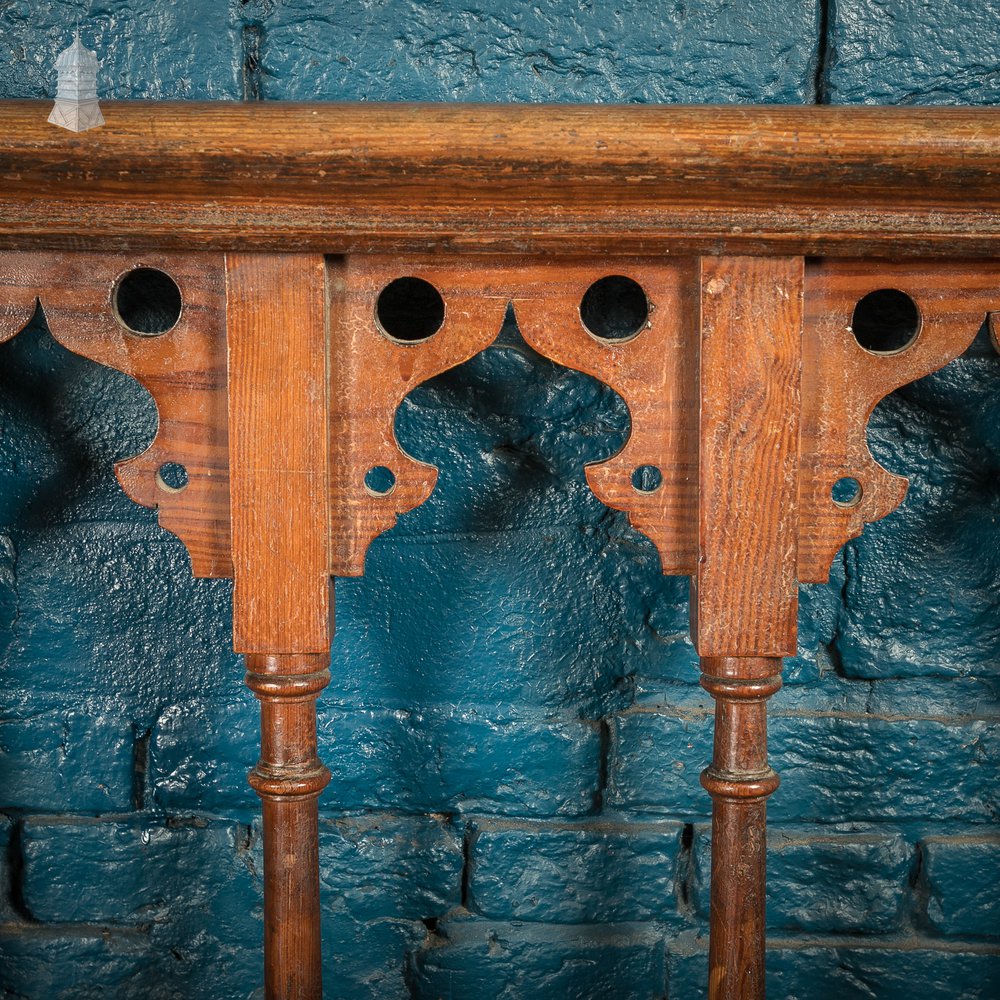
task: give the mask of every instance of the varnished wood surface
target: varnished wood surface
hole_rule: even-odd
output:
[[[262,798],[265,896],[265,988],[267,1000],[322,1000],[321,972],[317,798],[330,776],[317,757],[316,699],[329,680],[327,666],[331,636],[331,597],[328,524],[326,266],[321,254],[233,254],[226,255],[230,479],[234,579],[233,610],[234,649],[248,654],[246,682],[261,704],[261,755],[249,781]]]
[[[261,757],[249,776],[249,782],[261,797],[264,857],[264,963],[266,1000],[322,1000],[321,914],[319,893],[318,796],[331,778],[317,756],[316,699],[329,680],[328,654],[246,656],[246,682],[261,704]]]
[[[178,254],[164,253],[121,254],[0,251],[0,342],[17,334],[29,321],[39,300],[53,337],[68,350],[134,377],[154,397],[159,422],[154,439],[142,454],[119,461],[114,470],[123,489],[136,503],[157,510],[160,525],[180,537],[189,551],[195,577],[228,577],[232,576],[227,411],[225,276],[223,255],[215,253]],[[149,336],[132,333],[115,317],[114,294],[120,280],[136,268],[154,268],[170,275],[180,289],[183,305],[176,326],[161,335]],[[164,463],[177,463],[185,468],[189,480],[183,489],[168,489],[158,473]]]
[[[49,102],[0,101],[0,246],[14,248],[138,248],[354,251],[419,250],[592,253],[719,253],[908,256],[997,254],[1000,242],[1000,110],[981,108],[558,106],[102,102],[106,125],[77,135],[47,124]]]
[[[764,657],[728,658],[701,658],[702,684],[716,701],[713,762],[701,775],[701,782],[712,798],[712,849],[710,893],[709,1000],[763,1000],[765,993],[766,861],[766,801],[780,783],[767,761],[767,699],[780,689],[781,659]]]
[[[359,575],[369,542],[432,492],[437,471],[405,455],[392,433],[396,408],[413,386],[472,356],[493,341],[510,302],[526,341],[547,358],[592,374],[622,394],[633,426],[622,451],[586,469],[593,491],[655,542],[666,573],[697,576],[697,639],[706,688],[716,701],[716,752],[702,780],[713,799],[713,869],[710,960],[712,1000],[759,1000],[763,990],[765,800],[777,783],[766,757],[766,699],[780,686],[780,653],[794,650],[796,581],[823,580],[838,547],[902,501],[906,481],[876,465],[867,448],[865,426],[875,404],[899,385],[935,370],[963,351],[987,316],[996,339],[1000,264],[990,261],[810,260],[796,258],[485,254],[370,254],[330,258],[318,253],[103,253],[0,251],[0,341],[26,324],[40,298],[55,338],[71,350],[135,376],[152,392],[161,418],[158,434],[147,453],[119,464],[119,478],[133,499],[160,508],[160,522],[185,540],[197,575],[236,575],[235,644],[248,653],[246,682],[261,702],[262,750],[250,780],[264,801],[266,974],[269,999],[317,1000],[321,993],[315,801],[330,777],[316,755],[315,700],[328,680],[329,575]],[[114,288],[136,266],[159,268],[175,279],[184,300],[180,321],[160,336],[141,336],[124,328],[115,315]],[[418,277],[435,285],[445,305],[443,326],[425,341],[404,344],[386,335],[376,317],[379,292],[398,277]],[[891,354],[866,351],[854,339],[851,314],[864,294],[889,287],[911,295],[921,318],[915,341]],[[631,339],[605,341],[587,331],[581,301],[595,280],[619,274],[638,282],[647,296],[648,319]],[[185,490],[164,490],[157,473],[164,461],[177,461],[190,471]],[[396,484],[381,495],[365,487],[366,470],[381,464],[392,470]],[[846,475],[863,487],[858,504],[837,505],[830,488]],[[661,471],[663,482],[647,492],[633,486],[632,472],[647,464]]]
[[[319,254],[229,254],[226,259],[229,401],[230,483],[234,574],[234,647],[238,653],[327,653],[331,642],[327,496],[326,302],[325,263]]]
[[[358,575],[370,540],[431,494],[437,471],[403,454],[391,430],[399,402],[416,384],[470,357],[493,341],[509,300],[526,341],[549,359],[595,376],[621,394],[629,409],[632,430],[621,452],[587,467],[587,482],[604,503],[628,513],[631,524],[656,544],[665,574],[693,575],[697,570],[698,414],[698,260],[634,257],[580,258],[369,256],[327,259],[330,353],[330,573]],[[158,509],[160,524],[185,541],[196,576],[231,576],[224,257],[213,252],[120,254],[0,252],[0,340],[15,335],[28,321],[39,298],[54,336],[69,349],[137,377],[153,396],[159,413],[159,431],[146,453],[118,463],[118,477],[133,500]],[[904,497],[906,480],[881,468],[867,451],[866,424],[873,406],[899,386],[939,368],[966,349],[989,312],[994,330],[1000,304],[1000,265],[994,261],[807,261],[805,274],[798,581],[823,582],[835,552],[868,523],[893,511]],[[177,282],[185,304],[178,325],[160,337],[135,336],[116,321],[112,302],[115,283],[135,266],[160,268]],[[425,343],[400,345],[385,338],[374,319],[378,294],[393,278],[421,276],[440,290],[446,305],[446,324]],[[593,282],[612,273],[630,277],[642,286],[650,303],[649,321],[635,338],[608,344],[590,335],[579,318],[582,297]],[[859,347],[849,329],[854,308],[864,294],[892,287],[911,295],[922,317],[919,337],[902,352],[878,356]],[[376,497],[364,488],[364,473],[382,463],[398,477],[391,494]],[[850,508],[832,503],[832,484],[850,474],[862,484],[862,501]],[[182,491],[165,490],[156,478],[160,464],[173,461],[186,467],[190,481]],[[662,470],[663,485],[648,494],[632,488],[632,470],[647,464]],[[747,333],[744,350],[755,350],[752,331]]]
[[[889,515],[904,500],[909,480],[880,466],[867,446],[867,425],[874,407],[894,390],[939,369],[966,350],[982,326],[988,312],[1000,308],[1000,261],[909,263],[857,260],[812,262],[806,269],[802,407],[798,579],[801,583],[826,582],[833,557],[846,542],[861,534],[865,524]],[[866,294],[883,289],[898,290],[911,297],[919,314],[919,330],[914,340],[899,351],[881,353],[863,349],[854,338],[851,325],[855,306]],[[832,501],[831,490],[839,478],[855,478],[862,490],[858,503],[842,507]]]
[[[692,637],[700,656],[781,656],[795,654],[798,598],[797,578],[799,439],[802,327],[803,265],[802,258],[736,258],[702,258],[700,276],[699,440],[698,567],[692,582]]]
[[[501,328],[509,294],[502,284],[498,287],[496,268],[488,265],[467,268],[454,259],[399,258],[374,255],[329,259],[329,441],[330,455],[329,504],[331,551],[330,572],[337,577],[363,574],[365,553],[373,538],[395,525],[398,515],[416,507],[432,494],[438,470],[407,455],[396,441],[394,430],[395,413],[405,396],[418,384],[472,357],[491,343]],[[381,330],[375,315],[379,293],[391,282],[403,276],[426,280],[443,293],[445,309],[443,325],[425,341],[403,343],[392,339]],[[365,487],[365,475],[374,467],[386,468],[394,477],[392,488],[380,496]]]

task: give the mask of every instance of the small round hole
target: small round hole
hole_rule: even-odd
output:
[[[920,313],[914,300],[902,291],[887,288],[871,292],[858,301],[853,313],[851,329],[856,340],[862,348],[873,353],[894,353],[907,347],[916,337],[920,327]]]
[[[584,326],[591,335],[606,342],[623,342],[635,337],[647,324],[649,316],[649,304],[642,286],[632,279],[621,275],[611,275],[595,281],[583,296],[580,306],[580,315]]]
[[[652,493],[659,489],[662,483],[662,473],[657,467],[650,465],[642,465],[633,471],[631,477],[631,484],[638,493]]]
[[[364,484],[368,492],[374,496],[387,496],[393,491],[396,481],[394,473],[388,468],[384,466],[377,466],[370,469],[365,475]]]
[[[168,462],[161,465],[158,470],[156,480],[160,489],[166,492],[179,492],[186,488],[189,482],[187,469],[182,464],[174,462]]]
[[[831,489],[831,497],[837,506],[848,508],[856,506],[862,498],[862,488],[858,480],[852,477],[842,477],[835,482]]]
[[[383,333],[392,340],[404,343],[415,343],[427,340],[437,332],[443,324],[445,315],[445,306],[441,295],[431,283],[416,277],[402,277],[390,282],[379,294],[376,306],[376,319]]]
[[[114,308],[117,318],[130,332],[141,335],[153,336],[165,333],[175,326],[180,317],[182,306],[181,292],[171,277],[162,271],[150,268],[138,268],[122,276],[114,291]]]

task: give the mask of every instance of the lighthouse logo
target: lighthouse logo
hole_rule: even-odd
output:
[[[104,120],[98,101],[96,86],[99,65],[96,53],[83,47],[77,27],[72,44],[58,55],[56,62],[58,80],[56,100],[48,120],[51,123],[75,132],[81,132],[104,124]]]

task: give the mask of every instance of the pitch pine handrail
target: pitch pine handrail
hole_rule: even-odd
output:
[[[48,126],[39,101],[0,101],[0,244],[6,247],[315,250],[325,252],[424,250],[589,253],[661,253],[938,256],[992,256],[1000,231],[1000,113],[992,109],[756,106],[711,107],[427,104],[104,103],[105,127],[73,135]]]

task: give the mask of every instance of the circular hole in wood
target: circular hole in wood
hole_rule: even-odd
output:
[[[657,467],[650,465],[642,465],[633,471],[631,477],[631,484],[638,493],[654,493],[662,484],[663,479],[661,471]]]
[[[649,316],[649,302],[641,285],[631,278],[621,275],[610,275],[595,281],[587,290],[580,303],[580,316],[585,329],[594,337],[607,343],[619,343],[632,339],[646,326]]]
[[[894,353],[902,350],[911,344],[919,332],[921,320],[919,310],[913,299],[905,293],[896,289],[886,288],[870,292],[857,302],[852,318],[851,329],[860,347],[870,352],[880,354]]]
[[[165,462],[158,468],[156,479],[158,487],[165,492],[179,492],[187,487],[189,479],[186,467],[180,463],[172,462]]]
[[[167,332],[175,326],[181,315],[182,299],[179,287],[169,275],[157,269],[141,267],[133,270],[121,277],[114,291],[113,301],[115,314],[120,323],[131,333],[146,336],[156,336]]]
[[[364,479],[365,488],[372,496],[383,497],[389,495],[395,487],[396,481],[394,473],[388,468],[384,466],[375,466],[368,470]]]
[[[831,489],[831,497],[837,506],[847,508],[857,506],[862,497],[862,487],[858,480],[853,477],[846,476],[839,479],[834,483]]]
[[[431,283],[416,277],[401,277],[390,282],[379,294],[376,306],[376,318],[381,331],[392,341],[409,344],[425,341],[435,334],[443,325],[445,314],[445,306],[442,296]]]

